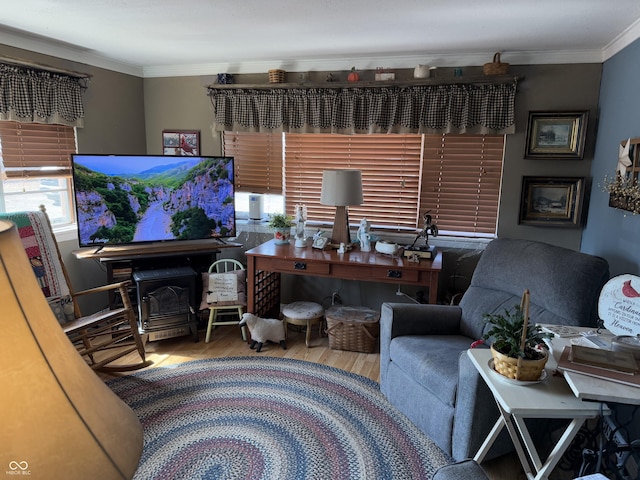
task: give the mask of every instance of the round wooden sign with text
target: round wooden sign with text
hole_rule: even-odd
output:
[[[640,277],[628,274],[613,277],[608,281],[603,288],[599,298],[598,307],[599,318],[603,321],[605,327],[615,335],[635,336],[640,334]]]

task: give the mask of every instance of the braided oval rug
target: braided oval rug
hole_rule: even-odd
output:
[[[337,480],[430,479],[437,468],[451,461],[446,454],[393,407],[380,392],[378,384],[364,377],[323,365],[304,361],[269,357],[230,357],[193,361],[170,367],[159,367],[109,381],[108,386],[136,412],[144,429],[144,447],[135,479],[212,479]]]

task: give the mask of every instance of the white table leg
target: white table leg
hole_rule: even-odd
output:
[[[547,478],[555,467],[570,444],[586,420],[585,418],[574,418],[567,427],[556,445],[550,453],[544,465],[539,470],[536,479]]]
[[[520,432],[520,437],[514,429],[511,437],[515,445],[523,467],[528,478],[536,480],[546,480],[553,470],[577,433],[585,422],[587,418],[574,418],[566,428],[555,446],[549,454],[544,464],[540,458],[530,434],[526,426],[524,418],[514,415],[509,415],[509,420],[507,420],[507,427],[511,435],[512,430],[508,427],[511,419]],[[533,471],[529,466],[531,462]],[[527,452],[525,455],[524,448]],[[507,415],[506,412],[501,412]]]
[[[481,463],[505,425],[504,419],[501,415],[492,428],[492,429],[487,437],[476,454],[473,459],[478,463]]]

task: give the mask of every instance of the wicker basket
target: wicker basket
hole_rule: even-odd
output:
[[[276,69],[270,69],[272,70],[268,70],[269,80],[270,83],[281,83],[285,82],[285,77],[286,73],[284,70]]]
[[[329,345],[331,349],[371,353],[375,351],[377,346],[379,334],[379,313],[366,307],[355,307],[335,306],[328,309],[325,313],[327,328],[326,332],[329,337]]]
[[[536,381],[540,379],[548,358],[548,354],[546,351],[544,358],[537,360],[522,359],[519,366],[517,358],[509,357],[497,351],[491,346],[492,357],[493,356],[494,369],[499,373],[510,379],[524,381]]]
[[[500,75],[507,74],[509,69],[509,63],[504,63],[500,61],[500,53],[498,52],[494,54],[493,61],[489,63],[485,63],[483,67],[483,73],[486,75]]]

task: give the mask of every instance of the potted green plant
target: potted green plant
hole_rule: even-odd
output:
[[[499,373],[514,380],[530,381],[539,380],[548,358],[548,353],[544,339],[552,338],[552,334],[543,332],[540,326],[529,324],[529,291],[525,290],[523,297],[522,304],[514,306],[512,310],[505,310],[503,314],[486,314],[482,317],[490,327],[483,336],[484,340],[492,339],[491,349],[494,369]]]
[[[277,213],[269,215],[268,227],[274,231],[274,235],[275,243],[281,245],[289,243],[291,228],[294,224],[292,217],[284,213]]]

